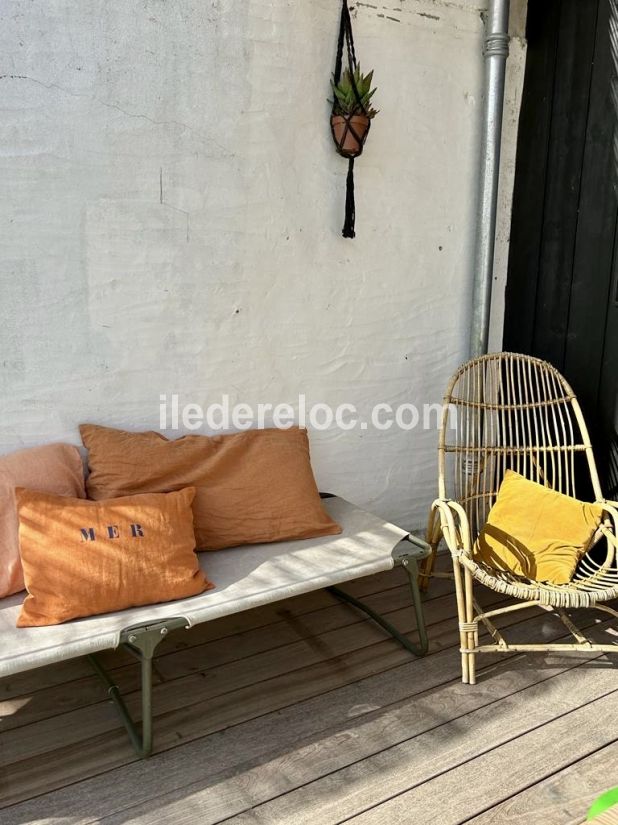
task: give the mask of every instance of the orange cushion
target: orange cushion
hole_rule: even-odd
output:
[[[155,432],[133,433],[94,425],[81,425],[80,430],[83,441],[89,452],[90,475],[87,481],[88,495],[94,499],[148,492],[176,490],[188,485],[195,486],[196,494],[193,505],[195,531],[198,548],[215,550],[239,545],[308,538],[340,533],[341,529],[324,510],[311,469],[307,431],[299,428],[252,430],[230,435],[205,436],[191,434],[172,441]]]
[[[19,536],[24,575],[28,593],[17,622],[17,627],[53,625],[75,618],[120,610],[134,606],[169,601],[193,596],[213,587],[200,570],[196,555],[191,506],[195,490],[191,488],[167,495],[155,494],[127,497],[98,503],[41,493],[20,488],[16,491],[19,517]]]
[[[0,457],[0,599],[24,589],[24,580],[19,552],[18,521],[14,488],[21,487],[67,496],[85,498],[84,468],[79,451],[75,446],[57,443],[22,450]]]

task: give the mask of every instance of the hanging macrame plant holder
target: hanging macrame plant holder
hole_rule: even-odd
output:
[[[357,66],[350,13],[346,0],[342,0],[342,6],[335,68],[333,78],[335,87],[339,84],[342,74],[344,51],[353,90],[358,105],[353,112],[343,113],[337,110],[337,98],[334,94],[333,108],[330,119],[332,136],[339,154],[348,159],[348,172],[346,182],[345,220],[342,232],[343,237],[354,238],[355,232],[354,161],[362,152],[371,124],[370,118],[354,79]]]

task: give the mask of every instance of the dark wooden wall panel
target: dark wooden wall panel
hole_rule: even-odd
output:
[[[529,0],[528,27],[528,52],[518,140],[503,348],[543,357],[557,366],[572,384],[581,401],[588,421],[602,471],[609,483],[610,445],[616,442],[616,411],[618,387],[618,305],[616,301],[616,228],[617,224],[616,175],[612,153],[615,118],[610,98],[612,71],[609,35],[609,0]]]
[[[582,165],[570,299],[563,369],[579,389],[581,402],[590,412],[596,409],[601,378],[607,318],[609,307],[616,219],[615,178],[612,167],[613,159],[612,142],[614,130],[610,82],[612,67],[609,45],[609,4],[602,2],[599,11],[593,70],[591,80],[584,155]]]
[[[578,221],[578,211],[596,27],[597,0],[564,0],[560,5],[559,29],[554,78],[553,101],[546,178],[536,308],[533,348],[536,353],[562,368],[569,315],[570,287]]]
[[[510,348],[507,342],[516,342],[515,351],[528,352],[532,351],[536,310],[535,300],[537,291],[543,222],[544,199],[553,99],[555,66],[560,12],[560,0],[548,0],[544,3],[531,0],[528,11],[528,49],[519,129],[517,170],[514,183],[513,212],[510,241],[509,273],[506,290],[506,308],[504,335],[506,349]]]

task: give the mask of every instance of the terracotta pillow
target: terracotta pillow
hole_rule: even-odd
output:
[[[19,517],[19,536],[24,575],[28,592],[17,622],[18,627],[52,625],[76,618],[189,597],[213,587],[200,570],[196,555],[191,506],[195,490],[191,488],[166,495],[156,494],[126,497],[98,503],[46,494],[19,488],[16,492]]]
[[[172,441],[155,432],[133,433],[94,425],[81,425],[80,430],[84,444],[88,448],[90,475],[87,481],[88,495],[94,499],[148,492],[174,490],[190,485],[197,489],[193,505],[195,531],[198,548],[214,550],[238,545],[308,538],[340,533],[341,529],[324,510],[311,469],[307,431],[299,428],[254,430],[219,436],[187,435]]]
[[[79,451],[75,446],[59,443],[25,449],[0,457],[0,599],[24,589],[23,574],[19,552],[18,521],[14,491],[16,487],[27,487],[31,489],[60,495],[85,498],[84,468]]]

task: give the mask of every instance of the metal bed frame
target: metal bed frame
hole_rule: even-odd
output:
[[[152,623],[133,626],[123,630],[119,643],[139,661],[141,669],[141,726],[134,721],[126,705],[119,688],[101,664],[96,654],[91,654],[87,657],[106,689],[109,700],[113,703],[126,730],[136,754],[141,758],[150,757],[153,747],[153,718],[152,681],[153,659],[157,647],[171,632],[182,628],[189,629],[188,621],[182,617],[174,617]],[[336,586],[330,586],[325,589],[341,601],[363,612],[413,655],[421,657],[427,652],[428,641],[418,582],[418,562],[428,557],[432,549],[426,542],[412,535],[408,535],[397,544],[393,551],[394,567],[400,566],[406,571],[417,625],[418,642],[413,642],[398,630],[380,614],[367,605]]]

